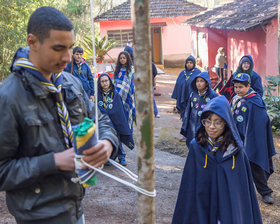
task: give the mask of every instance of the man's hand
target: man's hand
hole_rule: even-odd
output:
[[[55,153],[54,156],[56,166],[59,170],[70,171],[71,171],[75,169],[75,165],[74,161],[75,155],[74,148],[70,148],[62,152]]]
[[[90,96],[90,99],[93,103],[95,101],[95,97],[94,96]]]
[[[99,140],[99,142],[94,146],[86,150],[84,150],[83,155],[85,155],[85,157],[83,159],[84,161],[97,168],[99,167],[108,161],[112,153],[113,149],[113,147],[110,141],[108,140]],[[82,168],[84,169],[87,167],[85,166]]]

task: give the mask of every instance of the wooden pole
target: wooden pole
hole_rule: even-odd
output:
[[[98,96],[97,79],[98,79],[97,74],[97,68],[96,57],[95,40],[94,20],[93,13],[93,0],[90,0],[90,6],[91,16],[92,34],[92,44],[93,56],[94,74],[94,88],[95,106],[95,116],[96,134],[98,140],[99,138],[99,131],[98,110],[98,106],[97,104],[98,100]]]
[[[153,115],[152,81],[151,52],[151,40],[149,16],[149,0],[131,0],[131,11],[134,33],[134,53],[135,75],[136,97],[137,131],[137,141],[136,141],[138,152],[138,185],[143,188],[149,191],[154,191],[154,143],[153,138],[154,134]],[[153,224],[155,221],[155,217],[154,198],[146,196],[142,194],[138,194],[138,224]]]

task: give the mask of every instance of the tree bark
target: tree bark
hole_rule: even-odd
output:
[[[143,188],[149,191],[154,191],[154,138],[153,111],[152,84],[151,49],[149,13],[149,0],[131,0],[131,15],[133,23],[134,37],[134,47],[135,81],[136,91],[135,89],[136,97],[137,131],[137,141],[136,141],[138,152],[138,185]],[[142,194],[138,194],[138,223],[143,224],[153,224],[155,220],[154,198],[146,196]]]

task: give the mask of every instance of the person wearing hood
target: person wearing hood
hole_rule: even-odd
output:
[[[127,163],[125,159],[126,154],[122,146],[122,142],[123,143],[132,150],[134,147],[134,143],[131,130],[130,130],[127,119],[125,113],[123,104],[120,95],[116,92],[115,87],[110,77],[107,73],[102,73],[98,79],[98,106],[101,112],[108,115],[111,121],[111,125],[117,132],[120,142],[118,150],[118,154],[117,156],[120,164],[126,167]]]
[[[183,122],[180,133],[186,137],[186,143],[188,147],[191,141],[195,136],[195,130],[199,123],[199,118],[201,114],[203,109],[209,101],[213,98],[218,96],[218,94],[214,92],[211,88],[211,82],[209,74],[206,72],[202,72],[194,79],[193,80],[191,84],[192,92],[190,96],[190,100],[188,102],[187,106],[183,120]]]
[[[72,74],[80,80],[86,93],[91,100],[94,101],[94,86],[93,77],[90,68],[83,57],[83,48],[79,46],[78,46],[73,49],[73,52],[72,61],[67,64],[67,66],[64,71],[68,72]]]
[[[181,71],[176,81],[176,82],[171,98],[176,99],[176,107],[177,109],[180,113],[180,117],[183,118],[187,104],[191,91],[190,83],[191,83],[193,79],[195,79],[197,75],[201,73],[201,71],[197,68],[196,67],[196,61],[194,57],[190,56],[186,59],[185,64],[185,69]]]
[[[263,94],[263,89],[261,76],[253,70],[254,68],[254,63],[253,59],[251,55],[244,55],[240,60],[239,65],[237,69],[233,75],[233,79],[237,74],[241,73],[245,73],[249,75],[251,80],[251,85],[252,89],[258,93],[262,98]]]
[[[248,223],[261,224],[262,220],[254,187],[248,159],[243,150],[243,144],[233,119],[229,103],[224,96],[219,96],[209,101],[202,112],[200,122],[195,137],[190,144],[189,151],[183,173],[180,187],[172,222],[172,224],[215,224],[219,223],[236,224],[246,224]]]
[[[265,104],[259,94],[250,87],[251,80],[249,75],[245,73],[239,73],[233,78],[234,90],[237,95],[232,99],[231,106],[234,119],[236,125],[240,135],[244,143],[244,148],[249,160],[254,180],[257,190],[261,195],[265,203],[269,204],[273,204],[274,200],[271,194],[273,191],[268,187],[267,182],[269,177],[273,172],[273,167],[272,156],[276,154],[273,141],[271,125],[269,118],[267,114]]]

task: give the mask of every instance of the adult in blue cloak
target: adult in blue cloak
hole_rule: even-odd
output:
[[[258,224],[262,223],[261,216],[253,183],[249,162],[243,150],[243,145],[233,119],[228,101],[224,96],[219,96],[209,101],[202,113],[201,118],[201,122],[197,130],[196,137],[191,141],[188,155],[184,169],[181,184],[173,217],[172,224],[215,224],[219,223],[224,224],[246,224],[251,223]]]
[[[244,55],[240,60],[239,65],[236,70],[225,85],[220,91],[219,93],[222,95],[225,95],[226,97],[229,101],[230,102],[234,95],[235,95],[232,81],[235,76],[240,73],[245,73],[249,75],[251,80],[251,86],[253,90],[257,92],[260,96],[263,96],[263,92],[262,81],[261,77],[258,73],[253,70],[254,68],[254,63],[253,59],[251,55]]]
[[[177,109],[180,113],[180,117],[183,118],[187,104],[187,102],[192,91],[191,90],[190,84],[195,77],[202,72],[199,69],[195,67],[196,65],[196,61],[194,57],[190,56],[186,59],[185,64],[185,68],[179,75],[176,81],[176,82],[171,98],[176,99],[176,107]]]
[[[128,148],[133,149],[134,147],[134,143],[131,130],[128,123],[125,113],[123,104],[120,95],[116,92],[115,87],[110,77],[107,73],[103,73],[99,76],[98,83],[98,106],[101,112],[108,115],[111,121],[111,126],[116,130],[118,135],[121,142],[119,146],[118,155],[119,162],[123,165],[127,165],[125,158],[126,154],[121,144],[124,143]],[[102,78],[106,76],[108,78]]]
[[[207,72],[203,72],[199,74],[196,77],[191,83],[192,92],[190,96],[190,100],[188,101],[187,106],[184,117],[183,118],[183,122],[180,133],[186,137],[186,143],[188,147],[191,141],[195,136],[195,131],[198,126],[200,122],[200,118],[202,111],[205,107],[207,103],[208,102],[213,98],[219,96],[216,92],[211,89],[211,82],[209,74]],[[199,88],[201,88],[201,83],[197,84],[196,85],[197,80],[201,82],[202,81],[201,79],[205,80],[204,88],[199,90],[198,91],[197,85],[200,85]]]
[[[234,120],[240,135],[244,143],[244,148],[250,162],[251,167],[254,180],[257,190],[262,196],[265,203],[272,204],[274,201],[271,195],[273,191],[268,187],[267,182],[268,178],[273,172],[273,167],[272,156],[276,154],[273,140],[270,120],[266,111],[266,106],[259,94],[250,87],[250,77],[245,73],[241,73],[236,75],[236,76],[233,80],[235,91],[237,95],[233,98],[231,104]]]

